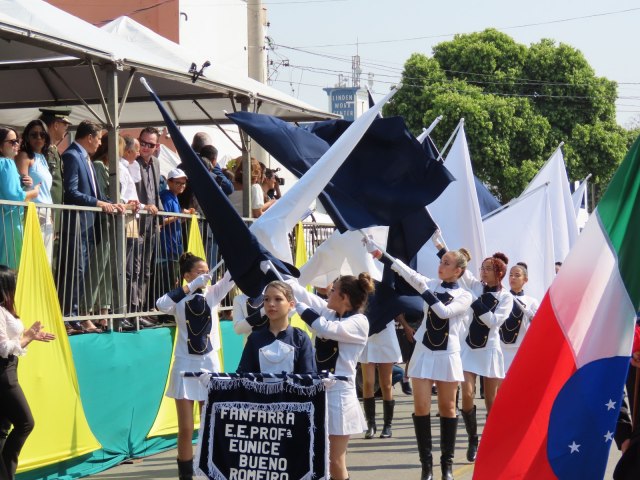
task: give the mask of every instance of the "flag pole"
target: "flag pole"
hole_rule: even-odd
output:
[[[443,116],[444,115],[439,115],[439,116],[435,118],[428,128],[423,128],[423,132],[417,137],[417,140],[421,143],[426,139],[435,128],[440,121],[442,120]]]
[[[464,123],[464,118],[461,118],[458,124],[445,144],[443,148],[440,152],[438,158],[435,160],[440,162],[442,161],[444,152],[445,152],[449,145],[453,140],[456,136],[459,130]]]

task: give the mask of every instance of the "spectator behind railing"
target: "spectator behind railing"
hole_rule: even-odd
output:
[[[67,134],[68,129],[71,124],[68,118],[72,110],[68,108],[40,108],[41,115],[40,118],[46,125],[50,138],[50,145],[48,149],[45,153],[46,160],[52,177],[51,196],[54,204],[61,204],[63,200],[62,167],[62,161],[58,149],[58,145],[64,138]]]
[[[160,134],[155,127],[146,127],[141,131],[138,139],[140,144],[140,155],[137,160],[140,166],[141,178],[136,184],[138,197],[145,210],[151,214],[142,216],[140,220],[140,236],[142,240],[142,265],[138,283],[138,300],[137,311],[148,311],[155,307],[155,301],[160,295],[155,283],[156,259],[156,252],[159,226],[156,214],[162,208],[159,195],[160,168],[158,159],[154,154],[158,146]],[[153,318],[141,317],[146,322],[154,322]]]
[[[62,155],[64,176],[64,202],[68,205],[77,205],[87,207],[99,207],[106,213],[124,213],[125,205],[111,203],[98,188],[97,177],[89,157],[94,154],[101,143],[101,127],[93,122],[84,120],[77,128],[76,139]],[[58,294],[64,317],[77,316],[79,312],[79,299],[85,295],[84,279],[90,254],[95,245],[94,224],[96,220],[95,211],[71,211],[63,218],[61,246],[62,244],[61,263],[64,267],[64,273],[59,275]],[[84,327],[91,330],[96,327],[89,321],[81,323],[71,320],[67,322],[70,330],[83,331]]]
[[[184,250],[182,238],[182,230],[180,226],[181,217],[176,217],[164,216],[161,233],[159,266],[163,277],[163,291],[168,291],[177,288],[180,276],[179,265],[179,260]],[[178,196],[185,188],[187,184],[187,175],[181,170],[176,168],[170,171],[167,176],[167,180],[168,190],[163,191],[160,195],[164,211],[169,212],[191,214],[195,213],[194,209],[182,209],[178,200]]]
[[[234,191],[229,197],[230,202],[238,214],[244,218],[243,209],[243,160],[241,156],[231,160],[228,164],[233,166],[234,176]],[[251,159],[251,178],[261,179],[262,171],[259,163],[253,156]],[[252,207],[254,207],[253,198],[252,199]]]
[[[17,132],[9,127],[1,127],[0,132],[0,200],[21,201],[31,201],[39,194],[39,185],[27,192],[22,189],[20,178],[14,159],[19,150],[19,142]],[[23,228],[22,224],[23,208],[18,206],[0,205],[0,263],[8,266],[13,269],[18,269],[21,252]],[[31,184],[31,179],[27,177],[27,183]]]
[[[52,204],[51,188],[53,181],[45,155],[49,148],[51,141],[45,123],[41,120],[33,120],[25,127],[19,152],[16,157],[16,163],[21,177],[30,176],[33,181],[34,185],[39,185],[39,192],[35,199],[35,203]],[[38,215],[47,256],[50,265],[52,261],[54,231],[51,210],[47,208],[38,208]]]

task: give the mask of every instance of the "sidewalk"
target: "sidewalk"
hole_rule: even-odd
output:
[[[348,462],[351,480],[410,480],[419,479],[420,469],[411,415],[412,411],[412,398],[401,393],[397,387],[394,392],[396,396],[396,408],[392,438],[366,440],[360,436],[352,437],[348,454]],[[173,479],[177,478],[176,449],[146,458],[141,462],[132,464],[124,464],[88,478],[95,480],[129,480]],[[473,464],[466,462],[466,434],[462,420],[460,418],[454,462],[454,476],[456,480],[471,480],[473,473]],[[440,479],[439,454],[439,419],[435,417],[436,407],[434,398],[432,406],[432,431],[434,442],[434,478]],[[478,410],[478,426],[480,433],[486,421],[486,413],[483,400],[475,399]],[[612,478],[613,469],[620,455],[614,445],[610,452],[608,469],[605,478]],[[378,420],[379,431],[382,423],[382,403],[380,399],[377,404]]]

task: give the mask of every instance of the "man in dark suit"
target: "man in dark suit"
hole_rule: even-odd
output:
[[[125,209],[124,205],[111,203],[99,189],[95,173],[90,158],[101,144],[102,127],[90,121],[84,121],[79,124],[76,134],[76,139],[62,155],[64,178],[64,204],[88,207],[100,207],[104,213],[124,213]],[[78,299],[84,297],[84,279],[90,253],[95,244],[94,226],[97,216],[95,211],[70,211],[64,215],[62,226],[62,264],[66,267],[59,277],[64,283],[58,286],[58,293],[64,316],[78,316]],[[70,321],[69,326],[75,330],[83,330],[78,322]],[[96,329],[88,320],[84,324],[85,330]]]

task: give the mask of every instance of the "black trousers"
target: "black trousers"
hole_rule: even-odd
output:
[[[0,479],[14,480],[19,455],[26,440],[34,427],[34,420],[23,391],[19,384],[17,374],[17,357],[11,356],[7,358],[0,358],[0,426],[1,434],[6,434],[9,424],[14,426],[6,438],[0,457]]]

